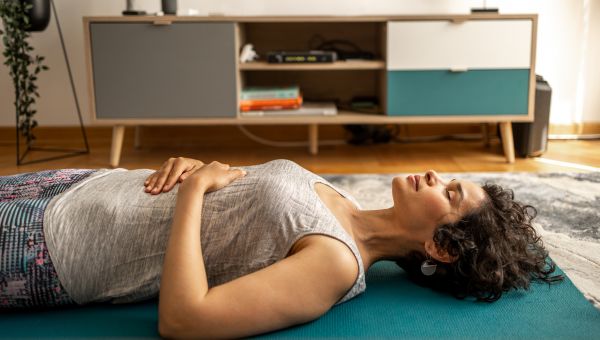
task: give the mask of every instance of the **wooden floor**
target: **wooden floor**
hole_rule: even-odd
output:
[[[536,158],[518,158],[514,164],[506,164],[499,140],[493,138],[490,147],[485,147],[482,141],[441,141],[437,142],[382,144],[371,146],[338,145],[334,146],[320,146],[318,155],[313,156],[308,153],[308,147],[276,147],[261,145],[249,139],[234,127],[193,129],[189,127],[163,129],[156,127],[142,130],[141,148],[134,148],[134,128],[127,128],[120,167],[129,168],[158,168],[165,159],[172,156],[181,156],[195,158],[205,161],[217,160],[234,166],[256,164],[279,158],[291,159],[311,171],[322,174],[331,173],[370,173],[423,172],[429,169],[434,169],[440,172],[496,172],[500,171],[549,172],[562,172],[585,171],[571,166],[547,164]],[[16,167],[15,139],[4,132],[0,138],[0,176],[46,169],[69,168],[109,168],[108,162],[111,142],[111,128],[88,128],[91,154]],[[590,141],[550,141],[548,150],[541,158],[600,168],[600,140]],[[62,128],[38,133],[39,145],[46,146],[78,148],[82,146],[78,128]],[[25,160],[30,160],[55,155],[48,152],[31,152]],[[285,136],[287,140],[302,139],[302,134],[294,136]]]

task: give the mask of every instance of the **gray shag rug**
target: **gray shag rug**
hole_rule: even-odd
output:
[[[440,175],[447,179],[465,179],[482,184],[489,182],[514,190],[516,200],[533,206],[537,209],[538,214],[534,221],[534,226],[542,236],[543,241],[552,258],[590,302],[600,309],[600,173],[446,173]],[[380,174],[364,175],[323,175],[323,177],[337,187],[345,190],[355,197],[364,209],[378,209],[393,206],[391,194],[391,181],[394,176],[406,176],[406,174]]]

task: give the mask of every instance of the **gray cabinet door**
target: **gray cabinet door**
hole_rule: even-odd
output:
[[[236,101],[236,55],[233,23],[180,22],[169,25],[158,25],[139,23],[90,23],[93,76],[97,119],[144,118],[235,117],[237,112]]]

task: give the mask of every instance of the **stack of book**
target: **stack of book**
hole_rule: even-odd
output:
[[[304,102],[301,107],[297,109],[281,110],[256,110],[241,112],[242,116],[250,117],[267,116],[316,116],[314,115],[323,116],[329,116],[337,114],[337,108],[333,102]]]
[[[254,111],[283,110],[298,109],[302,104],[302,97],[298,86],[293,86],[289,87],[252,87],[244,88],[241,93],[240,110],[243,112]]]

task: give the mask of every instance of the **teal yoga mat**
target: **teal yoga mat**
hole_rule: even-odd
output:
[[[334,308],[318,320],[302,325],[271,333],[255,338],[435,338],[440,337],[458,339],[510,338],[543,339],[553,338],[576,339],[600,339],[600,312],[591,305],[568,279],[561,283],[550,286],[543,284],[534,284],[529,292],[511,292],[492,304],[475,302],[471,300],[457,300],[450,296],[417,286],[407,280],[405,273],[392,262],[384,261],[375,264],[367,274],[367,289],[365,293]],[[46,339],[63,338],[157,338],[157,304],[155,300],[143,303],[126,305],[100,305],[40,311],[9,313],[0,313],[0,338],[29,338]]]

